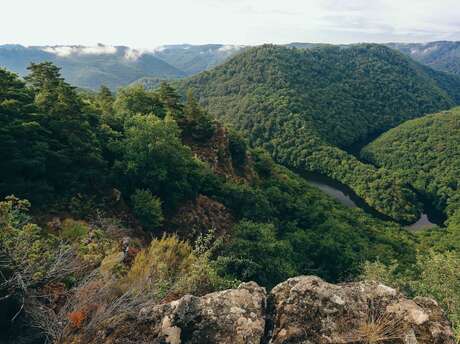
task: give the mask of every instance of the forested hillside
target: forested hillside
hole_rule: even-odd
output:
[[[156,48],[154,52],[154,55],[171,65],[183,71],[189,75],[195,74],[211,68],[222,63],[229,58],[246,48],[240,45],[234,45],[212,44],[198,45],[182,44],[180,45],[166,45]]]
[[[426,198],[430,200],[431,205],[450,216],[460,208],[460,108],[456,108],[451,110],[408,121],[397,127],[385,133],[362,150],[361,155],[366,159],[379,166],[383,166],[392,171],[409,183]]]
[[[394,223],[375,219],[358,209],[347,209],[327,197],[292,172],[278,165],[262,150],[250,150],[240,134],[226,129],[198,104],[190,92],[184,103],[171,86],[163,83],[157,92],[147,92],[141,87],[124,88],[115,96],[105,87],[96,94],[79,94],[61,77],[59,69],[50,63],[32,64],[25,82],[6,70],[0,70],[0,145],[2,158],[0,172],[0,277],[0,334],[11,338],[23,335],[32,340],[31,328],[54,340],[84,328],[88,333],[117,319],[120,314],[134,314],[146,301],[160,303],[191,293],[197,295],[235,285],[239,281],[255,280],[268,288],[290,276],[313,273],[332,281],[348,280],[359,275],[364,261],[390,263],[396,260],[403,266],[413,264],[415,257],[413,236]],[[17,322],[8,321],[16,315]]]
[[[190,87],[205,107],[228,123],[247,134],[252,145],[261,146],[268,150],[275,160],[299,171],[313,171],[322,173],[349,186],[372,207],[382,213],[399,220],[410,222],[416,219],[420,210],[415,194],[405,186],[403,180],[393,175],[386,169],[379,169],[361,162],[345,150],[407,120],[432,112],[449,108],[460,102],[460,78],[433,71],[412,61],[401,54],[383,46],[365,44],[345,48],[326,46],[308,50],[273,46],[264,46],[246,51],[223,65],[179,83],[181,93]]]

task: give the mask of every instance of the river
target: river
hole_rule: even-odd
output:
[[[310,184],[319,189],[347,207],[353,208],[358,207],[378,218],[385,220],[391,220],[390,218],[378,212],[372,208],[359,197],[348,187],[328,177],[315,173],[304,173],[303,176]],[[429,214],[423,213],[417,222],[405,227],[409,230],[416,231],[431,228],[438,225],[430,221]]]

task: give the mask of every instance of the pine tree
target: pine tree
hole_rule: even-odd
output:
[[[183,107],[180,101],[180,97],[174,88],[169,85],[168,83],[163,81],[160,85],[158,92],[159,97],[161,101],[165,104],[167,111],[171,113],[176,120],[180,120],[183,116]]]

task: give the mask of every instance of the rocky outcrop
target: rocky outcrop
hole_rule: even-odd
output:
[[[377,283],[364,282],[333,285],[313,276],[303,276],[289,279],[275,287],[268,296],[263,288],[252,282],[242,284],[238,288],[209,294],[202,297],[185,296],[180,299],[169,303],[157,305],[145,305],[136,316],[125,320],[119,326],[99,331],[90,343],[130,343],[177,344],[188,343],[192,344],[205,343],[240,344],[286,344],[290,343],[317,344],[361,343],[374,344],[455,344],[451,327],[442,310],[434,300],[424,298],[408,299],[393,289]]]
[[[189,201],[177,210],[176,214],[172,218],[165,226],[172,232],[178,233],[181,238],[185,238],[191,240],[196,240],[200,235],[207,234],[211,229],[216,237],[220,237],[230,232],[235,222],[234,218],[230,211],[223,204],[203,195],[199,195],[195,200]]]
[[[278,285],[270,293],[269,332],[267,337],[270,344],[293,343],[318,344],[341,343],[382,343],[415,344],[454,344],[453,334],[450,325],[438,304],[433,300],[422,298],[408,299],[393,289],[377,283],[353,283],[338,285],[329,284],[317,277],[296,277]]]
[[[175,344],[188,343],[193,344],[210,343],[259,344],[264,334],[265,324],[266,294],[265,289],[260,287],[254,282],[240,284],[238,288],[213,293],[200,297],[187,295],[175,301],[160,305],[144,306],[135,319],[125,319],[121,326],[100,331],[91,341],[91,343],[124,343]]]

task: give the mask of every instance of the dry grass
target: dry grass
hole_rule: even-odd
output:
[[[404,321],[404,319],[397,318],[394,314],[386,312],[382,306],[383,311],[375,306],[373,302],[370,302],[367,313],[367,317],[357,324],[349,334],[344,337],[345,343],[377,344],[398,342],[403,340],[407,334],[408,330],[407,324]]]

